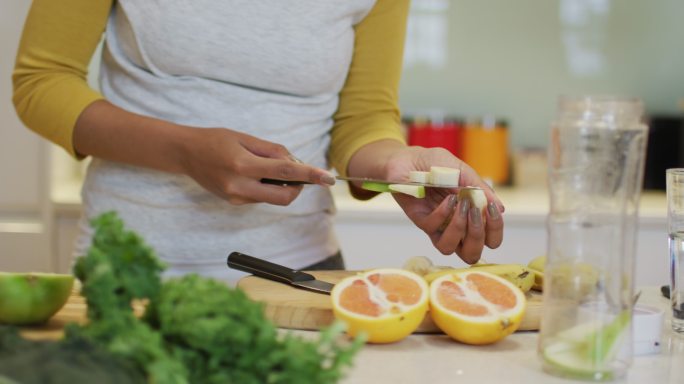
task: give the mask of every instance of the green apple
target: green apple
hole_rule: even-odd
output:
[[[459,185],[460,173],[460,169],[447,167],[432,166],[430,169],[429,179],[431,184],[443,186],[450,186],[455,187]]]
[[[72,290],[74,280],[74,276],[63,274],[35,273],[10,273],[0,272],[0,323],[18,325],[40,324],[45,322],[57,312],[66,302]]]
[[[361,188],[369,191],[380,192],[391,192],[389,188],[389,184],[385,183],[372,182],[368,181],[364,181],[361,186]]]

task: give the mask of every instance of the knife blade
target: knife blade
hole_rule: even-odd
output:
[[[427,183],[406,181],[392,181],[379,179],[375,179],[362,177],[352,177],[336,176],[337,180],[361,182],[373,183],[390,185],[391,184],[398,184],[405,185],[422,186],[432,188],[448,188],[462,190],[478,190],[483,188],[472,186],[454,186],[438,184]]]
[[[448,188],[460,190],[477,190],[481,189],[480,187],[470,186],[450,186],[438,184],[425,183],[405,181],[392,181],[360,177],[350,177],[336,176],[337,180],[357,182],[362,182],[381,184],[389,185],[394,184],[421,186],[432,188]],[[260,181],[265,184],[285,186],[296,186],[314,184],[308,181],[286,180],[282,180],[266,178],[262,178]]]
[[[297,270],[296,270],[261,259],[238,252],[231,252],[227,258],[227,264],[230,268],[250,273],[254,275],[274,281],[291,285],[295,287],[304,289],[319,293],[330,294],[334,284],[316,279],[313,275]]]

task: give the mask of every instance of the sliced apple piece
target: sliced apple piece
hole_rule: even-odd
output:
[[[391,192],[391,191],[388,184],[386,183],[380,183],[376,182],[364,181],[361,186],[361,188],[369,191],[380,192]]]
[[[458,196],[458,200],[467,199],[470,201],[471,206],[477,207],[478,209],[482,210],[486,207],[487,203],[487,199],[484,190],[476,188],[464,188],[459,191]]]
[[[425,187],[423,186],[403,184],[390,184],[388,189],[392,192],[407,194],[417,198],[425,198]]]
[[[409,179],[411,182],[422,183],[430,183],[430,172],[426,171],[410,171],[409,174]]]
[[[443,186],[450,186],[455,187],[459,185],[460,173],[460,169],[454,168],[435,166],[430,167],[430,183],[433,184]]]

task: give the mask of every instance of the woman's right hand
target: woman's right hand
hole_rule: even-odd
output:
[[[282,145],[263,140],[247,134],[222,128],[191,128],[180,160],[185,173],[208,191],[236,205],[264,202],[276,205],[289,205],[299,194],[303,187],[299,185],[273,185],[260,182],[264,178],[291,181],[304,181],[325,186],[335,185],[335,177],[328,171],[302,163],[298,160]]]
[[[262,178],[293,181],[302,181],[327,186],[335,184],[334,176],[325,170],[301,163],[283,146],[226,128],[199,128],[186,126],[126,111],[105,100],[99,100],[90,104],[79,117],[74,128],[73,137],[74,150],[81,156],[94,156],[109,160],[169,172],[186,174],[208,191],[234,204],[242,204],[263,202],[278,205],[288,205],[300,194],[302,186],[273,185],[261,183]]]

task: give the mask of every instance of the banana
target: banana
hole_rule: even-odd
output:
[[[431,260],[424,256],[417,256],[407,259],[403,266],[403,269],[413,272],[421,276],[424,276],[432,272],[434,266]]]
[[[423,276],[428,283],[446,274],[462,272],[475,269],[477,270],[494,274],[506,279],[518,287],[524,292],[528,292],[534,284],[535,279],[534,274],[530,269],[523,265],[517,264],[476,264],[468,268],[446,269],[430,273]]]
[[[535,281],[532,289],[539,291],[542,291],[543,289],[544,272],[546,261],[546,256],[542,255],[534,258],[527,264],[528,268],[532,270],[535,276]]]
[[[548,285],[554,296],[562,297],[577,300],[583,300],[595,292],[599,287],[600,274],[599,270],[589,263],[570,263],[566,264],[554,265],[552,270],[547,269],[545,273],[552,277]]]
[[[492,273],[504,278],[520,288],[524,292],[528,292],[534,284],[534,274],[530,269],[523,265],[519,264],[505,264],[483,265],[476,264],[470,267]]]
[[[544,273],[534,269],[529,268],[531,269],[529,270],[533,273],[534,277],[534,283],[531,289],[541,292],[543,289]]]
[[[532,269],[542,272],[544,271],[546,262],[546,255],[544,255],[536,257],[529,262],[527,266]]]
[[[408,259],[404,264],[402,268],[409,271],[413,272],[421,276],[424,276],[428,274],[447,269],[451,269],[451,267],[443,266],[437,266],[433,264],[431,260],[427,257],[423,256],[416,256]]]

